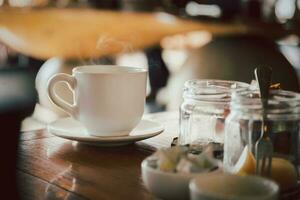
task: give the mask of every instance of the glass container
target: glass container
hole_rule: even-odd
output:
[[[269,135],[273,145],[273,153],[271,169],[271,177],[280,184],[282,190],[289,189],[296,187],[299,177],[299,133],[300,111],[300,94],[288,91],[280,90],[271,90],[267,110],[266,108],[267,116]],[[261,135],[262,109],[261,100],[259,95],[259,91],[248,91],[234,93],[232,97],[231,107],[231,111],[226,120],[225,125],[224,156],[224,171],[243,174],[255,174],[256,168],[255,145]]]
[[[181,145],[192,144],[211,142],[223,143],[224,137],[224,121],[229,112],[229,108],[232,92],[237,91],[246,90],[249,86],[249,84],[241,82],[221,80],[189,80],[184,84],[183,99],[180,109],[180,132],[178,142]]]

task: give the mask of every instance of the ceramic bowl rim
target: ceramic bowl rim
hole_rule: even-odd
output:
[[[238,176],[240,180],[251,179],[256,182],[260,182],[261,184],[259,185],[264,186],[262,185],[266,186],[265,188],[265,192],[263,195],[259,196],[253,196],[243,197],[243,199],[241,200],[252,200],[255,198],[267,199],[278,195],[279,193],[279,185],[277,184],[273,181],[262,177],[256,176],[240,176],[226,173],[223,175]],[[205,197],[218,198],[226,200],[237,200],[241,198],[241,196],[236,195],[232,195],[220,196],[220,195],[216,193],[206,192],[202,190],[200,192],[197,188],[196,184],[196,180],[202,178],[199,176],[191,180],[189,184],[190,193],[196,193],[197,195]]]

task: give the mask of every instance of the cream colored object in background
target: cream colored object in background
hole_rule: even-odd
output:
[[[49,2],[49,0],[7,0],[7,1],[9,5],[9,6],[14,7],[39,7],[46,6]]]
[[[89,66],[78,67],[73,70],[73,76],[66,74],[57,74],[50,79],[48,85],[48,95],[53,102],[83,124],[87,129],[89,134],[96,136],[115,136],[128,135],[131,130],[138,124],[143,114],[146,92],[146,86],[147,70],[138,68],[103,65],[93,65]],[[72,106],[59,97],[55,92],[55,85],[59,82],[66,82],[72,91],[74,91],[74,102]]]
[[[216,33],[246,32],[248,30],[242,25],[235,26],[229,25],[218,25],[203,23],[197,23],[192,21],[180,19],[172,15],[164,13],[136,13],[116,11],[108,11],[89,9],[59,9],[55,8],[33,9],[21,9],[3,8],[0,13],[0,41],[7,45],[13,49],[26,55],[41,59],[47,59],[53,57],[59,57],[67,59],[74,59],[97,58],[123,52],[129,52],[159,43],[164,36],[204,29]]]

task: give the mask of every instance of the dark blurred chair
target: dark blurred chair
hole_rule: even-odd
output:
[[[163,87],[167,84],[167,80],[169,76],[169,72],[162,58],[162,49],[158,46],[153,46],[155,47],[148,48],[144,50],[145,53],[147,57],[149,69],[149,79],[151,87],[151,93],[148,98],[149,99],[154,99],[158,90]]]
[[[222,79],[242,81],[250,83],[250,82],[254,77],[253,72],[256,67],[261,65],[273,67],[273,83],[281,83],[282,88],[288,90],[299,92],[300,90],[297,74],[293,67],[284,56],[283,56],[274,42],[264,38],[252,35],[244,36],[234,35],[236,36],[218,37],[195,53],[192,57],[196,57],[198,66],[193,69],[195,75],[199,78],[207,78]]]
[[[2,144],[0,146],[1,158],[2,160],[0,166],[0,176],[2,181],[5,185],[4,190],[1,190],[1,197],[9,197],[9,199],[18,199],[16,183],[16,174],[17,154],[20,126],[21,122],[24,118],[32,113],[36,100],[36,94],[34,84],[34,76],[27,68],[15,68],[0,69],[0,116],[1,128],[0,128]]]

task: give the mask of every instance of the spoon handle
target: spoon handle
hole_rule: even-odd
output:
[[[258,83],[259,88],[262,101],[263,107],[263,109],[266,109],[268,101],[269,92],[269,88],[271,83],[272,70],[270,67],[262,66],[261,67],[257,67],[255,70],[255,77]]]

